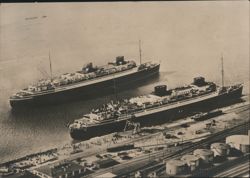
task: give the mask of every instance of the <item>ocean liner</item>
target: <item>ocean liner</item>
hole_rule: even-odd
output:
[[[67,73],[60,76],[55,77],[48,79],[44,79],[33,85],[31,85],[24,89],[23,89],[9,98],[10,104],[13,108],[55,103],[76,98],[89,98],[92,96],[96,96],[101,93],[110,93],[115,91],[114,85],[117,88],[123,88],[127,86],[135,85],[140,81],[145,81],[151,77],[156,76],[159,72],[160,64],[151,62],[141,63],[138,66],[136,64],[133,60],[125,60],[123,56],[118,56],[114,62],[110,62],[104,66],[94,67],[92,63],[90,63],[83,67],[81,71],[79,71],[72,73]]]
[[[204,111],[216,108],[236,99],[238,99],[242,96],[243,84],[238,84],[230,86],[224,86],[224,81],[222,78],[222,86],[219,86],[212,82],[208,82],[202,77],[196,77],[192,84],[168,90],[166,85],[162,85],[156,86],[154,92],[149,94],[119,101],[108,103],[97,109],[93,109],[90,113],[83,116],[83,118],[75,120],[73,123],[69,124],[70,135],[73,139],[80,140],[88,139],[92,137],[104,135],[110,133],[118,132],[123,130],[128,122],[139,123],[141,127],[150,126],[165,123],[171,120],[190,115],[195,112],[200,111]]]

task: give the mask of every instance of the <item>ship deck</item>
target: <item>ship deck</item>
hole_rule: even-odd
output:
[[[70,84],[63,86],[56,87],[55,89],[44,91],[37,93],[30,94],[21,98],[13,97],[15,98],[10,98],[10,100],[16,100],[31,99],[36,96],[39,96],[54,93],[72,89],[81,87],[91,85],[97,83],[99,83],[105,81],[114,79],[128,75],[134,74],[134,73],[138,72],[138,66],[127,70],[121,71],[113,74],[101,76],[96,78],[90,79],[83,81],[82,81],[75,83]],[[157,64],[157,65],[152,68],[154,68],[159,66],[161,64]],[[143,71],[148,69],[143,69],[139,71]]]
[[[219,93],[217,92],[219,91],[215,91],[210,93],[194,97],[179,101],[177,101],[170,103],[166,104],[158,105],[148,108],[143,109],[135,112],[131,112],[127,114],[123,114],[121,115],[116,119],[111,119],[99,121],[99,122],[97,121],[93,124],[87,124],[88,127],[100,125],[109,123],[122,121],[128,119],[133,117],[131,116],[140,117],[151,114],[160,112],[171,109],[180,107],[186,105],[198,102],[209,99],[215,97],[217,97]]]

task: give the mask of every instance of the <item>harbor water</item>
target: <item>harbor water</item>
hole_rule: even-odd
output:
[[[133,59],[139,64],[139,56],[138,41],[142,40],[142,61],[161,62],[160,76],[151,81],[146,85],[116,93],[118,99],[135,96],[151,92],[156,84],[165,84],[170,88],[191,83],[194,77],[203,76],[209,81],[213,81],[219,85],[221,84],[221,63],[220,58],[223,52],[224,60],[225,84],[244,83],[244,94],[249,90],[249,37],[248,8],[247,2],[238,2],[233,4],[229,2],[207,2],[187,3],[183,2],[159,3],[139,3],[128,2],[124,3],[62,3],[4,4],[0,5],[0,163],[29,154],[60,146],[74,141],[70,138],[67,124],[87,113],[93,108],[97,107],[106,102],[116,99],[115,93],[86,101],[82,100],[53,106],[25,109],[21,111],[12,111],[8,100],[10,95],[40,79],[48,77],[50,73],[49,64],[49,52],[52,63],[52,76],[80,70],[84,64],[91,62],[95,65],[103,65],[121,55],[128,59]]]

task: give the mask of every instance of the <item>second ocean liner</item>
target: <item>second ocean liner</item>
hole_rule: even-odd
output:
[[[73,139],[79,140],[88,139],[92,137],[104,135],[110,133],[118,132],[123,130],[127,122],[139,123],[142,127],[155,125],[167,122],[171,120],[186,116],[196,111],[204,111],[222,106],[232,100],[240,98],[242,94],[243,84],[238,84],[225,87],[221,87],[212,82],[206,82],[203,77],[197,77],[192,84],[189,85],[168,90],[166,85],[155,86],[155,91],[150,94],[132,98],[106,104],[105,104],[100,108],[92,110],[90,114],[83,115],[83,118],[76,120],[71,124],[69,126],[70,134]]]

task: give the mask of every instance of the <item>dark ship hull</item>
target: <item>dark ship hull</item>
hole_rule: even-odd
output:
[[[97,125],[90,126],[86,128],[76,129],[71,129],[70,132],[71,137],[76,140],[85,140],[90,138],[107,134],[117,132],[123,131],[125,127],[127,119],[133,122],[140,122],[141,127],[158,125],[169,122],[169,121],[191,115],[194,112],[201,111],[205,112],[216,108],[228,105],[234,102],[242,96],[242,91],[243,87],[238,88],[238,89],[228,93],[225,93],[205,99],[199,100],[198,98],[197,102],[192,102],[185,104],[181,106],[178,106],[179,102],[171,105],[176,105],[176,107],[157,109],[147,109],[147,111],[143,111],[130,118],[122,120],[118,120]]]
[[[19,108],[35,106],[41,105],[45,105],[56,104],[65,101],[69,101],[83,99],[90,99],[96,97],[114,93],[116,89],[120,91],[126,88],[135,87],[141,85],[146,81],[148,81],[159,75],[160,64],[148,69],[139,70],[135,72],[129,74],[121,75],[117,77],[110,77],[110,79],[97,82],[92,82],[91,84],[82,86],[76,85],[69,86],[65,86],[64,88],[59,91],[52,91],[37,95],[34,95],[30,97],[26,97],[18,99],[10,99],[10,105],[14,108]],[[78,83],[81,84],[81,82]]]

